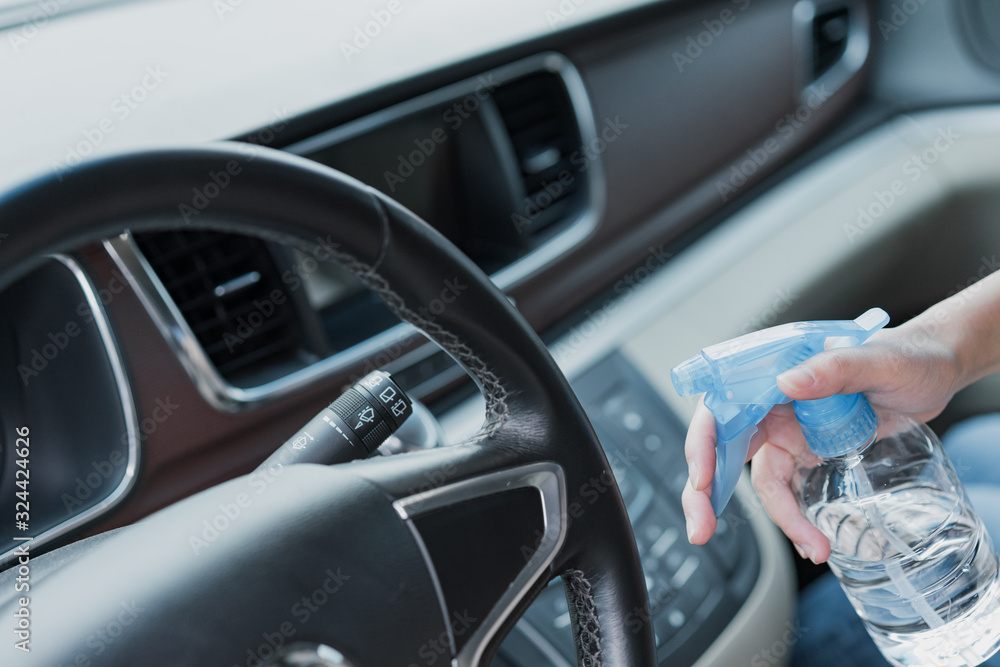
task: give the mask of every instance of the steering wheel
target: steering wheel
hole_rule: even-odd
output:
[[[655,653],[644,579],[626,510],[601,445],[570,386],[536,334],[483,272],[432,227],[384,195],[334,170],[282,152],[227,143],[196,148],[149,151],[102,159],[27,184],[0,197],[0,228],[9,234],[0,247],[0,290],[53,254],[122,233],[192,227],[259,236],[330,257],[360,278],[401,319],[423,331],[468,370],[486,398],[486,420],[470,441],[435,449],[332,466],[309,464],[286,466],[263,478],[240,477],[190,497],[82,549],[70,545],[38,559],[58,564],[31,585],[31,653],[15,650],[9,631],[0,651],[5,665],[75,665],[81,654],[97,665],[179,665],[340,664],[367,667],[489,664],[500,640],[549,581],[560,575],[565,583],[578,661],[582,665],[654,665]],[[233,175],[206,207],[182,221],[180,205],[219,172]],[[446,281],[461,287],[460,295],[438,315],[428,315],[427,306],[440,296]],[[211,522],[225,526],[204,549],[193,549],[191,539]],[[17,602],[10,601],[0,611],[9,622]]]

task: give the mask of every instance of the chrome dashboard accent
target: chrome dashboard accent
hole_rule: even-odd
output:
[[[407,522],[423,554],[442,603],[442,610],[446,626],[448,615],[443,605],[443,598],[435,570],[421,538],[411,520],[421,514],[483,496],[521,488],[534,487],[541,493],[544,522],[543,534],[538,547],[505,593],[487,616],[452,662],[453,667],[470,667],[479,665],[487,645],[526,594],[528,589],[549,566],[565,539],[567,527],[563,519],[566,515],[565,479],[561,468],[556,463],[540,462],[493,473],[440,487],[395,501],[393,505],[398,515]]]
[[[296,642],[279,648],[275,656],[263,663],[264,667],[356,667],[355,663],[347,659],[341,652],[330,646],[311,642]]]
[[[525,75],[541,71],[546,71],[559,75],[564,82],[579,128],[582,147],[599,140],[590,102],[582,77],[569,60],[559,53],[547,52],[518,61],[384,109],[289,146],[285,150],[300,155],[320,150],[383,126],[401,118],[475,92],[483,86],[484,81],[497,86]],[[562,254],[581,242],[593,232],[604,210],[606,196],[602,162],[598,158],[588,163],[587,175],[590,200],[584,211],[561,232],[547,242],[505,268],[492,275],[494,283],[502,289],[512,286],[536,273]]]
[[[79,527],[105,513],[120,503],[135,484],[140,454],[140,444],[139,423],[131,388],[118,347],[99,296],[89,278],[77,261],[67,255],[50,255],[49,258],[58,261],[68,268],[81,287],[105,348],[119,395],[125,421],[128,447],[128,457],[121,480],[108,496],[95,505],[32,538],[28,543],[32,550],[61,536]],[[9,563],[15,556],[16,547],[0,554],[0,568]]]
[[[821,104],[859,72],[867,59],[870,49],[870,19],[868,5],[862,0],[801,0],[793,6],[794,45],[797,63],[797,86],[801,103],[815,107],[817,99]],[[814,80],[812,70],[813,38],[813,19],[824,11],[841,7],[848,9],[848,34],[844,53],[832,67]]]
[[[400,324],[348,349],[284,377],[254,388],[235,387],[221,376],[190,328],[163,284],[148,263],[129,232],[104,242],[105,248],[135,292],[149,315],[201,395],[210,405],[223,412],[236,413],[268,400],[285,396],[323,377],[331,375],[355,364],[391,345],[402,341],[415,333],[417,329],[407,324]]]
[[[167,291],[128,233],[104,242],[106,249],[130,284],[201,395],[210,405],[223,412],[236,413],[296,392],[313,383],[347,369],[388,347],[410,338],[418,331],[409,324],[397,325],[365,341],[290,374],[259,386],[250,388],[236,387],[221,376],[206,354]],[[549,71],[562,77],[577,120],[582,147],[599,140],[588,95],[581,76],[569,60],[560,54],[549,52],[521,60],[373,113],[287,147],[287,151],[300,155],[322,149],[383,126],[396,120],[474,92],[486,82],[498,85],[534,72]],[[606,197],[603,166],[599,156],[588,162],[587,174],[589,200],[579,215],[560,232],[521,258],[491,276],[495,284],[504,290],[535,274],[587,238],[594,230],[603,214]],[[437,351],[437,347],[429,343],[420,347],[425,357]]]

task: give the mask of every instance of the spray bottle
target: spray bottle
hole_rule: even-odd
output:
[[[794,402],[794,410],[810,450],[799,457],[792,486],[804,515],[831,541],[830,566],[886,659],[894,665],[958,666],[979,664],[1000,649],[1000,564],[993,542],[968,500],[961,482],[933,431],[903,415],[880,411],[878,418],[862,393]],[[708,348],[671,370],[671,379],[682,397],[706,391],[704,402],[716,418],[716,466],[711,493],[712,508],[720,515],[734,491],[759,423],[774,406],[792,401],[777,388],[777,376],[825,349],[860,345],[889,321],[885,311],[873,308],[854,321],[797,322],[759,331]]]

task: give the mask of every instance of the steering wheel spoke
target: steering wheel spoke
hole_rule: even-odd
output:
[[[561,467],[551,462],[538,462],[503,469],[422,490],[395,501],[392,506],[412,532],[424,555],[438,591],[457,665],[478,665],[494,640],[501,637],[523,608],[551,578],[550,568],[565,539],[565,482]]]

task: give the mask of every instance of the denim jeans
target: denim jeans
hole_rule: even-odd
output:
[[[798,618],[804,633],[792,650],[791,667],[888,667],[889,663],[883,658],[834,576],[828,573],[806,586],[799,597]],[[971,501],[995,543],[1000,544],[1000,413],[967,420],[949,429],[942,441],[965,487]],[[1000,667],[1000,652],[982,664],[988,667]]]

